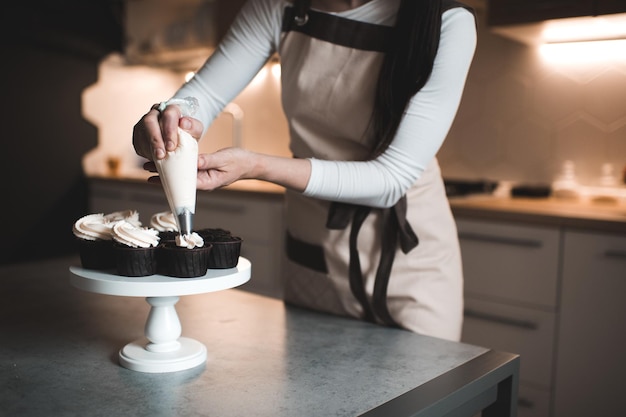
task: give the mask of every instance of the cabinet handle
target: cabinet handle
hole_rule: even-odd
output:
[[[516,319],[478,311],[470,309],[464,309],[464,316],[467,317],[482,320],[489,321],[501,324],[513,326],[531,330],[535,330],[539,327],[537,323],[528,320],[524,320]]]
[[[610,258],[626,260],[626,251],[614,250],[608,250],[604,252],[604,256],[608,258]]]
[[[510,245],[519,246],[538,248],[544,246],[541,240],[514,238],[486,235],[477,233],[465,232],[459,232],[459,238],[469,240]]]

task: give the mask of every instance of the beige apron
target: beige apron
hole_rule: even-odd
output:
[[[359,252],[351,257],[362,275],[365,304],[359,300],[351,286],[350,269],[350,237],[356,221],[350,211],[347,227],[336,229],[328,228],[330,202],[303,196],[299,193],[287,192],[288,261],[284,271],[285,301],[300,306],[334,314],[370,320],[379,323],[398,326],[422,334],[459,341],[462,321],[462,270],[456,230],[438,165],[435,159],[406,194],[407,216],[400,210],[372,209],[363,215],[363,223],[353,245]],[[374,144],[366,132],[372,109],[376,81],[388,36],[388,27],[355,22],[329,14],[309,11],[305,25],[292,24],[294,10],[287,7],[279,50],[281,62],[283,107],[289,123],[291,139],[290,147],[295,157],[334,160],[366,160]],[[403,234],[383,236],[387,224],[393,223],[391,215],[406,220],[419,239],[419,244],[405,253],[402,249]],[[401,241],[394,250],[389,281],[381,288],[376,282],[377,269],[381,263],[381,241]],[[381,297],[389,318],[379,313]],[[377,302],[379,309],[373,314],[368,309]]]

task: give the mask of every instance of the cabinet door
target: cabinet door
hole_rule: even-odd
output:
[[[497,301],[544,307],[555,308],[557,297],[557,284],[560,237],[559,229],[472,220],[456,219],[461,246],[466,295],[476,298],[490,299]]]
[[[521,355],[520,376],[520,383],[527,383],[546,390],[550,389],[552,382],[553,359],[555,330],[555,313],[538,310],[467,298],[465,302],[465,313],[462,340],[468,343],[483,346],[502,351],[515,353]]]
[[[564,242],[563,282],[555,392],[555,417],[615,416],[624,414],[624,377],[626,373],[626,236],[575,232],[566,232]]]
[[[544,20],[571,17],[592,15],[594,11],[594,0],[490,0],[488,3],[488,25],[499,25],[514,24],[536,22]]]

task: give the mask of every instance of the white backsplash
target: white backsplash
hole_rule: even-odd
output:
[[[580,62],[575,65],[548,63],[540,55],[537,47],[527,46],[491,33],[487,28],[480,24],[478,46],[457,118],[439,154],[439,159],[444,175],[457,178],[483,178],[521,182],[550,183],[558,174],[566,160],[573,161],[580,183],[592,185],[598,182],[605,162],[612,164],[617,175],[626,165],[626,62],[625,58],[595,62]],[[479,24],[486,20],[479,13]]]

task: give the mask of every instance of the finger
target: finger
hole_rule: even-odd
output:
[[[182,117],[179,121],[179,127],[184,130],[188,132],[192,137],[196,138],[196,140],[200,140],[203,130],[203,124],[198,120],[194,118],[190,117]]]
[[[150,176],[147,181],[150,183],[157,184],[161,184],[161,180],[159,176]]]
[[[135,126],[133,132],[133,143],[138,154],[150,160],[159,159],[163,159],[166,154],[159,122],[159,112],[154,107],[146,114],[142,118]]]
[[[137,154],[147,159],[152,160],[154,156],[154,147],[152,146],[150,137],[149,130],[156,128],[160,133],[160,128],[157,120],[155,111],[151,116],[150,111],[140,119],[134,126],[132,140],[133,146]],[[156,147],[158,148],[158,143],[155,143]],[[151,129],[150,125],[154,126]]]
[[[150,161],[149,162],[145,162],[143,165],[143,169],[150,172],[157,172],[156,166],[154,162]]]
[[[198,159],[198,169],[199,171],[204,170],[211,168],[211,162],[210,164],[211,155],[207,154],[199,154]]]
[[[163,137],[165,144],[165,149],[168,151],[174,151],[178,145],[178,128],[179,122],[182,116],[180,109],[177,105],[169,105],[161,112],[160,117],[161,128],[163,133]]]

